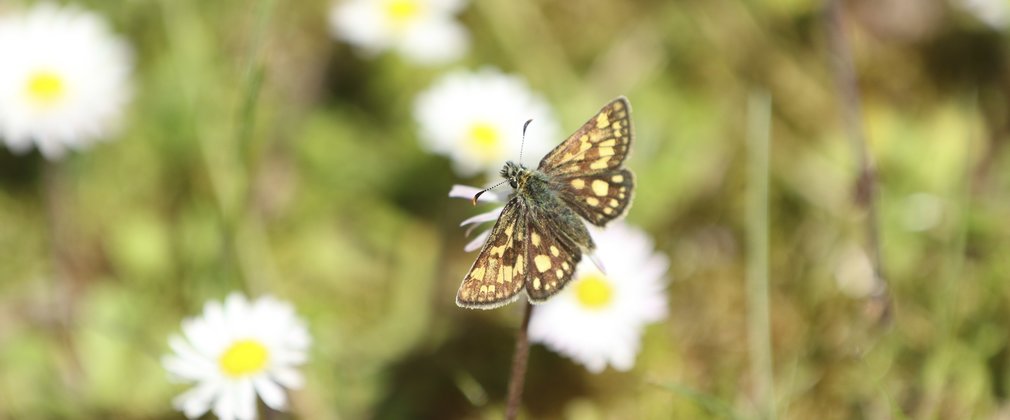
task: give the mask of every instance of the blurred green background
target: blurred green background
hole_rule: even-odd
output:
[[[390,53],[368,60],[327,34],[328,1],[83,0],[75,3],[106,16],[136,51],[135,95],[121,136],[57,163],[0,149],[0,381],[0,418],[177,418],[169,400],[186,388],[168,383],[158,360],[182,318],[198,314],[204,302],[237,289],[256,296],[269,292],[294,304],[314,336],[305,388],[293,393],[291,416],[302,418],[493,418],[500,416],[520,305],[488,312],[457,309],[452,297],[473,257],[458,222],[476,212],[468,203],[445,196],[453,183],[480,184],[484,179],[457,179],[447,159],[427,153],[420,147],[411,108],[415,95],[448,69],[493,66],[523,77],[554,106],[564,132],[572,131],[609,99],[623,93],[633,104],[637,138],[630,165],[640,181],[630,221],[647,230],[671,261],[668,320],[648,328],[634,371],[593,375],[572,362],[534,345],[524,401],[526,415],[537,418],[628,418],[759,417],[754,376],[749,357],[746,284],[747,104],[754,92],[767,91],[772,101],[771,185],[769,195],[771,340],[776,413],[783,418],[986,418],[1010,416],[1010,151],[1010,78],[1007,34],[967,13],[959,0],[851,0],[844,7],[872,155],[878,163],[882,256],[893,307],[889,320],[866,315],[864,210],[855,202],[856,163],[841,122],[821,3],[809,0],[543,1],[478,0],[459,16],[473,43],[464,61],[438,68],[417,67]]]

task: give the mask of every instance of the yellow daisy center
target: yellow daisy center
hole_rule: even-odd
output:
[[[50,71],[37,71],[29,77],[26,88],[28,96],[34,101],[40,104],[46,105],[50,105],[57,101],[65,95],[66,91],[66,85],[60,75]]]
[[[584,276],[574,285],[575,289],[575,293],[578,301],[583,307],[592,310],[602,309],[606,307],[612,302],[614,290],[609,280],[601,274],[595,273]]]
[[[265,367],[267,363],[269,354],[265,346],[256,340],[238,340],[231,345],[221,356],[219,360],[219,364],[222,371],[227,375],[231,377],[239,377],[261,372]]]
[[[417,18],[420,13],[420,3],[416,0],[386,0],[384,6],[386,15],[390,22],[396,27],[401,27]]]
[[[479,122],[472,125],[468,132],[468,138],[469,144],[476,154],[486,161],[495,160],[503,154],[501,138],[499,131],[494,125],[483,122]]]

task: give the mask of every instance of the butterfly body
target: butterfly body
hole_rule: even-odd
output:
[[[530,169],[511,161],[504,165],[500,173],[514,189],[478,256],[459,289],[456,300],[458,306],[488,310],[509,303],[525,291],[531,303],[540,303],[561,290],[571,278],[584,253],[592,252],[595,246],[583,220],[598,226],[603,226],[626,212],[632,197],[634,178],[630,171],[622,167],[632,139],[629,107],[626,99],[622,97],[611,102],[573,134],[544,157],[537,169]]]
[[[563,235],[582,250],[591,251],[596,248],[583,222],[559,194],[558,181],[542,171],[529,169],[520,164],[508,161],[501,171],[502,176],[507,179],[514,191],[509,197],[508,201],[521,200],[522,206],[526,208],[531,217],[541,219],[552,219],[557,225],[556,234]]]

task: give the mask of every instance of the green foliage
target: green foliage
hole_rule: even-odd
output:
[[[637,138],[628,164],[640,181],[629,220],[653,234],[660,252],[670,256],[669,319],[648,329],[633,372],[590,375],[571,362],[534,347],[524,410],[532,417],[609,418],[749,418],[758,410],[747,344],[746,282],[747,96],[758,88],[773,97],[769,203],[770,327],[776,414],[784,418],[984,418],[1005,415],[1010,391],[1010,287],[1010,154],[1007,150],[1007,38],[950,7],[922,23],[925,32],[902,32],[900,18],[853,9],[848,15],[872,156],[878,162],[882,256],[894,305],[891,320],[880,325],[864,315],[866,299],[843,292],[847,250],[864,250],[866,213],[853,201],[856,167],[840,121],[818,1],[542,1],[478,0],[461,15],[474,41],[463,66],[494,65],[525,78],[555,106],[567,131],[609,99],[623,93],[631,100]],[[135,95],[120,137],[57,163],[0,150],[0,404],[0,417],[154,418],[176,416],[169,401],[185,388],[168,382],[158,362],[181,319],[198,314],[204,302],[237,289],[256,295],[271,293],[294,303],[314,336],[305,388],[292,394],[294,413],[305,418],[495,417],[500,413],[517,313],[515,306],[485,314],[458,309],[452,299],[473,254],[465,254],[459,221],[474,213],[469,203],[445,197],[452,184],[484,181],[455,178],[448,161],[421,149],[411,111],[413,96],[447,68],[419,69],[391,53],[367,60],[329,37],[324,19],[329,1],[149,0],[114,2],[91,0],[84,5],[107,16],[136,52]],[[960,60],[975,47],[988,52],[989,61]]]

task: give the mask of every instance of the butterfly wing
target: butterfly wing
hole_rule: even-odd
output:
[[[602,108],[598,113],[542,159],[539,165],[539,170],[549,175],[557,177],[568,175],[581,175],[610,171],[620,168],[627,155],[632,139],[632,131],[630,117],[630,108],[626,98],[620,96]]]
[[[613,220],[624,215],[630,206],[634,189],[634,175],[627,169],[620,169],[587,175],[571,175],[553,179],[551,183],[551,187],[569,207],[583,218],[593,224],[601,227]]]
[[[560,221],[554,219],[558,216],[546,214],[541,217],[532,217],[528,219],[529,244],[528,248],[529,274],[526,280],[526,291],[532,303],[541,303],[562,289],[572,277],[574,270],[582,256],[579,247],[565,235],[561,228]]]
[[[481,309],[493,309],[513,301],[526,282],[528,265],[527,246],[528,209],[521,199],[515,197],[506,204],[490,233],[476,260],[465,277],[457,293],[456,302],[459,307]]]
[[[630,117],[630,107],[625,97],[620,97],[609,103],[567,139],[541,160],[539,169],[551,177],[552,188],[577,214],[597,226],[603,226],[626,212],[631,201],[634,187],[634,177],[630,171],[621,167],[628,154],[633,135]]]

